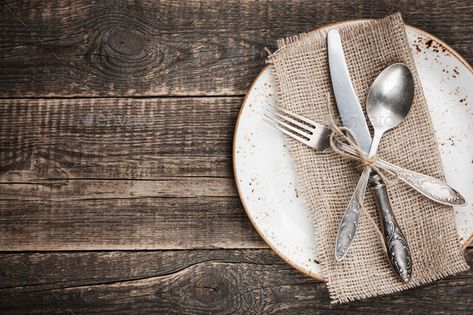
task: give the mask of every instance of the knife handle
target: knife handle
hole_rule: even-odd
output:
[[[412,260],[407,241],[396,220],[389,200],[385,184],[384,183],[379,175],[374,173],[370,178],[374,195],[380,216],[382,227],[388,258],[392,267],[395,272],[403,282],[407,282],[411,279],[412,271]]]
[[[362,213],[365,193],[370,173],[370,168],[364,168],[356,187],[351,197],[340,224],[337,234],[335,244],[335,257],[337,261],[341,261],[346,255],[354,239],[358,226],[359,219]]]

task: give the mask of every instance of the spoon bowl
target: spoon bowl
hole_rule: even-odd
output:
[[[374,81],[369,91],[366,103],[367,114],[371,123],[375,130],[382,133],[398,125],[407,115],[411,107],[414,95],[414,82],[412,74],[407,66],[399,62],[388,67],[381,72]]]

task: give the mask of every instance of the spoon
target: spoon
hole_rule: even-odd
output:
[[[369,156],[372,157],[376,152],[383,134],[390,129],[395,127],[402,122],[407,115],[411,107],[414,95],[414,83],[411,71],[405,64],[393,64],[381,72],[373,83],[368,94],[366,106],[368,117],[374,129],[373,141],[370,148]],[[412,261],[410,251],[406,240],[394,216],[389,201],[384,185],[385,185],[377,174],[371,177],[373,189],[380,214],[385,242],[387,248],[389,261],[394,270],[404,283],[410,280],[412,272]],[[364,172],[369,173],[369,168],[365,168]]]
[[[405,119],[411,107],[414,95],[414,83],[411,71],[406,65],[400,63],[396,63],[383,70],[374,81],[369,91],[366,103],[366,108],[369,120],[374,129],[374,134],[372,143],[370,149],[369,156],[372,157],[376,152],[383,134],[390,129],[395,127]]]
[[[381,138],[384,133],[400,124],[407,115],[411,107],[414,95],[414,83],[412,74],[405,64],[396,63],[383,70],[377,77],[370,88],[367,99],[366,106],[368,117],[374,129],[374,135],[368,156],[372,157],[376,154]],[[372,180],[374,193],[377,194],[377,201],[383,227],[383,232],[390,262],[397,275],[405,282],[410,281],[412,266],[410,253],[405,238],[394,217],[387,194],[383,188],[384,184],[379,175],[375,175]],[[358,224],[359,212],[362,208],[366,188],[371,170],[369,167],[365,167],[349,203],[346,213],[354,213],[353,224],[353,230],[349,238],[352,240]],[[351,243],[343,244],[343,248],[339,248],[338,239],[347,238],[337,234],[336,260],[341,261],[346,254]],[[348,220],[343,219],[343,225]]]

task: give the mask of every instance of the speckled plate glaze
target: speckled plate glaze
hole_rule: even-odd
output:
[[[275,105],[277,100],[274,81],[270,69],[266,66],[258,76],[249,91],[242,105],[235,131],[233,153],[234,171],[239,194],[249,218],[260,235],[276,253],[297,269],[319,280],[323,280],[319,264],[315,258],[314,226],[309,218],[308,210],[298,194],[295,184],[295,175],[289,154],[284,141],[283,134],[264,123],[261,117],[261,110],[265,104]],[[459,190],[467,198],[468,206],[455,208],[458,233],[465,245],[471,241],[473,232],[473,78],[473,70],[469,64],[450,47],[432,35],[407,25],[407,33],[432,118],[448,183]],[[360,21],[351,21],[346,23],[356,23]],[[323,28],[335,27],[331,25]]]

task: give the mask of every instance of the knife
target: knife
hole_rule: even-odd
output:
[[[333,89],[338,109],[344,126],[351,129],[356,141],[362,150],[368,154],[372,140],[359,100],[354,90],[345,59],[340,35],[337,30],[331,29],[327,35],[328,60]],[[379,175],[373,173],[370,177],[383,228],[388,257],[392,267],[398,276],[405,282],[410,280],[412,269],[412,262],[407,242],[393,215],[385,185]],[[364,199],[364,193],[359,195],[355,193],[351,198],[342,220],[336,237],[335,256],[338,262],[344,258],[353,241],[358,225]],[[357,185],[364,185],[363,189],[355,189],[364,192],[367,184],[367,178],[361,177]]]

